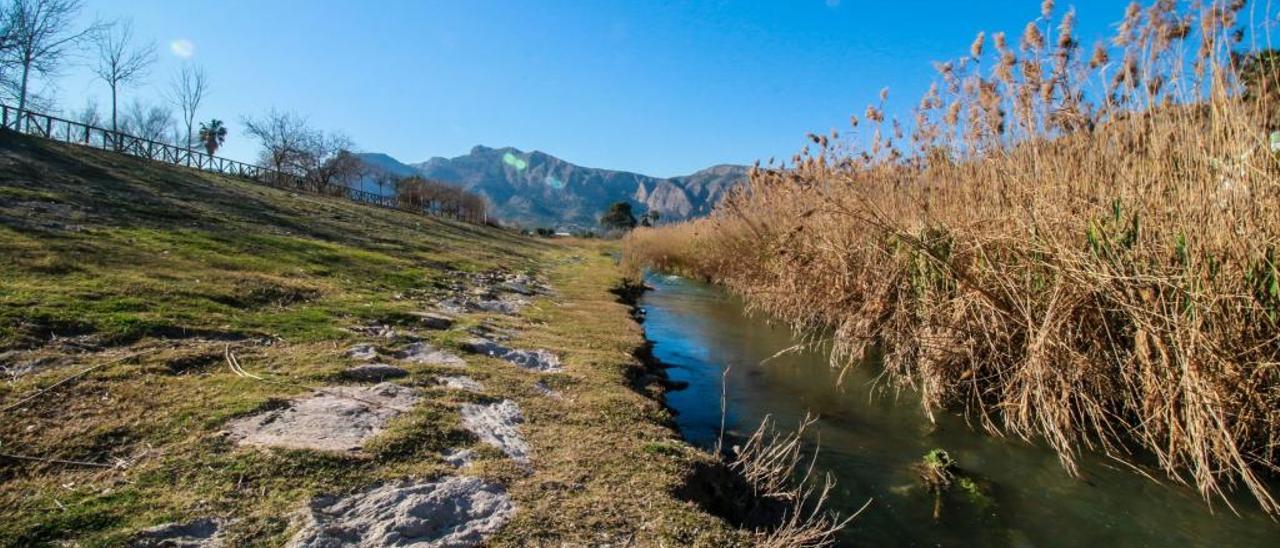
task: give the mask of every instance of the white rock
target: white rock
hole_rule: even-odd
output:
[[[563,370],[559,357],[549,351],[543,350],[513,350],[501,358],[524,369],[542,372],[559,372]]]
[[[314,499],[305,513],[303,527],[287,545],[297,548],[329,548],[343,546],[378,547],[384,546],[447,547],[475,546],[481,544],[509,521],[515,512],[515,506],[502,486],[471,477],[448,477],[436,481],[415,483],[406,482],[380,486],[358,494],[344,497],[325,496]]]
[[[552,352],[545,350],[524,350],[508,348],[492,340],[479,337],[475,337],[464,343],[463,348],[468,351],[501,359],[525,369],[542,372],[558,372],[563,370],[560,358]]]
[[[426,342],[415,342],[396,354],[398,359],[412,363],[429,365],[452,366],[465,366],[465,360],[455,354],[437,348]]]
[[[463,427],[474,434],[483,442],[498,448],[519,464],[530,464],[528,445],[519,433],[519,426],[523,421],[523,416],[517,404],[510,400],[504,400],[500,402],[486,405],[476,404],[466,404],[462,406],[461,413]]]
[[[378,357],[377,349],[372,344],[357,344],[347,349],[346,354],[349,358],[362,361],[370,361]]]
[[[457,390],[461,390],[479,393],[483,392],[484,388],[483,384],[467,376],[443,376],[437,378],[441,383],[448,388]]]
[[[229,426],[232,438],[242,445],[248,445],[341,452],[359,451],[365,441],[382,431],[391,419],[408,410],[419,398],[411,389],[388,383],[383,383],[370,387],[330,387],[293,401],[287,407],[235,420]]]
[[[458,468],[462,468],[471,465],[475,459],[475,454],[473,450],[459,448],[452,449],[443,455],[444,460],[449,464]]]

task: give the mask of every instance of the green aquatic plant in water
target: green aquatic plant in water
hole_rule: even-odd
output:
[[[935,500],[933,516],[935,520],[940,519],[943,497],[953,487],[958,488],[960,494],[980,511],[985,512],[994,507],[995,503],[983,482],[966,474],[958,468],[955,461],[945,449],[936,448],[927,452],[922,458],[918,467],[921,474],[921,478],[928,490],[934,494]]]
[[[982,483],[968,476],[960,476],[956,478],[955,484],[968,501],[981,511],[987,511],[995,507],[995,502],[989,492],[988,488]]]

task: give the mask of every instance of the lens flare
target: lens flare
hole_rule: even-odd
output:
[[[504,154],[503,158],[503,162],[518,171],[522,171],[528,167],[527,162],[512,153],[509,152]]]

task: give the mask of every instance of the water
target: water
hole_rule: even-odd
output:
[[[686,439],[708,448],[715,444],[721,423],[721,378],[729,366],[726,422],[730,432],[751,431],[769,413],[783,425],[795,425],[808,410],[822,416],[813,437],[821,445],[819,467],[832,473],[839,482],[834,507],[849,513],[873,500],[842,538],[843,544],[865,546],[1015,546],[1019,547],[1116,546],[1280,546],[1280,526],[1257,510],[1245,497],[1234,501],[1239,517],[1218,503],[1211,509],[1191,488],[1148,480],[1120,463],[1100,456],[1084,459],[1079,478],[1067,474],[1051,451],[1019,440],[1001,439],[974,432],[959,416],[939,415],[936,425],[926,419],[914,394],[873,391],[874,366],[856,368],[839,388],[824,354],[806,351],[769,358],[794,344],[789,331],[746,316],[740,302],[717,289],[674,277],[654,276],[649,281],[657,289],[647,294],[642,303],[648,312],[645,328],[658,359],[670,365],[671,379],[689,383],[689,389],[668,393],[668,403],[679,413],[677,420]],[[988,487],[988,500],[973,500],[954,490],[944,500],[938,520],[933,519],[935,497],[920,487],[913,466],[930,448],[945,448],[963,469]]]

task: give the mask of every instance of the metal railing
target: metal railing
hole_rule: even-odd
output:
[[[11,106],[0,104],[1,129],[68,143],[125,154],[146,159],[245,179],[273,187],[346,198],[356,202],[427,215],[436,213],[421,209],[405,208],[396,197],[366,191],[335,183],[311,180],[297,175],[213,155],[198,150],[138,137],[54,116],[28,111],[21,111]]]

